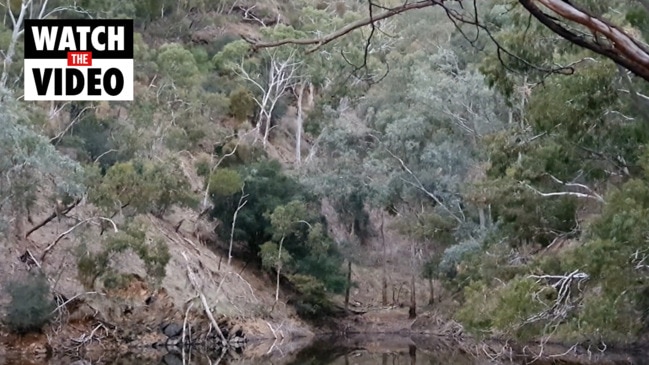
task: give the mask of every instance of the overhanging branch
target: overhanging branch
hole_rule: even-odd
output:
[[[595,52],[612,60],[645,80],[649,81],[649,54],[646,48],[640,44],[622,30],[606,21],[592,15],[583,10],[576,7],[568,2],[560,0],[519,0],[520,4],[538,20],[553,32],[572,43]],[[592,40],[569,30],[557,22],[557,17],[546,14],[537,4],[538,2],[564,20],[572,21],[587,28],[595,37],[600,36],[607,39],[610,45]]]
[[[601,18],[593,15],[567,1],[561,0],[517,0],[526,10],[546,27],[559,36],[576,45],[590,50],[611,60],[649,82],[649,48],[633,38],[620,28]],[[467,23],[466,19],[449,14],[449,10],[444,4],[446,0],[423,0],[391,8],[387,8],[384,12],[353,22],[338,30],[321,37],[300,39],[289,39],[267,42],[252,40],[242,36],[252,46],[253,50],[275,47],[288,44],[299,45],[314,45],[307,53],[314,52],[322,46],[331,42],[357,29],[373,24],[377,21],[395,16],[408,11],[435,6],[443,7],[452,20],[456,20]],[[588,29],[593,36],[592,38],[568,29],[563,25],[563,21],[576,23]],[[642,1],[643,6],[649,2]],[[599,42],[600,38],[607,42]],[[462,1],[457,1],[461,5]],[[477,19],[473,22],[474,26]]]
[[[259,42],[251,40],[245,37],[241,37],[252,45],[253,50],[257,50],[263,48],[270,48],[288,44],[301,45],[316,45],[305,53],[312,53],[324,45],[329,43],[355,30],[374,23],[375,22],[412,10],[424,8],[443,4],[445,0],[426,0],[413,3],[407,3],[387,10],[383,12],[370,17],[353,22],[338,30],[322,37],[306,39],[287,39],[270,42]]]

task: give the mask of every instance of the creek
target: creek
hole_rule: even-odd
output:
[[[251,342],[242,348],[226,351],[204,351],[197,349],[183,353],[178,349],[136,349],[128,354],[115,354],[105,353],[91,360],[69,357],[52,357],[48,359],[26,359],[10,354],[0,357],[0,365],[79,365],[104,364],[127,365],[259,365],[263,364],[284,365],[368,365],[372,364],[391,365],[447,364],[468,365],[504,365],[527,364],[543,365],[554,364],[579,365],[599,365],[610,364],[649,365],[646,356],[626,354],[611,354],[595,352],[588,361],[553,358],[549,359],[536,359],[532,356],[515,356],[510,360],[493,361],[487,354],[476,357],[453,347],[438,337],[420,337],[389,335],[356,335],[352,337],[323,337],[305,341],[289,341]]]

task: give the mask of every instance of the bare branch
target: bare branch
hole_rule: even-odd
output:
[[[602,196],[601,196],[594,191],[589,187],[583,184],[575,183],[570,183],[564,182],[562,181],[550,174],[547,175],[554,181],[560,184],[570,187],[577,187],[581,188],[585,190],[591,195],[599,201],[603,203],[605,202]]]
[[[191,302],[194,298],[193,297],[190,301],[190,302],[185,312],[185,316],[184,316],[182,333],[181,340],[181,344],[185,344],[186,331],[187,327],[187,321],[189,313],[193,305],[193,302]]]
[[[25,237],[29,237],[32,233],[41,228],[50,222],[57,217],[63,216],[69,212],[81,202],[81,199],[77,199],[71,204],[63,209],[57,209],[41,222],[32,228],[26,233]]]
[[[112,224],[113,228],[114,228],[114,232],[118,232],[117,226],[114,221],[109,218],[101,217],[95,217],[86,219],[78,223],[69,229],[57,236],[57,237],[51,244],[46,247],[41,256],[41,261],[45,261],[44,260],[48,252],[55,247],[58,242],[64,237],[80,226],[84,224],[92,221],[98,219],[106,221]]]
[[[30,4],[32,0],[22,0],[21,7],[17,20],[14,16],[11,8],[11,4],[10,0],[7,0],[7,11],[10,15],[13,27],[12,34],[7,50],[4,57],[2,73],[0,77],[0,87],[5,87],[8,79],[10,65],[13,63],[13,58],[15,54],[15,48],[19,37],[23,31],[23,22]]]
[[[50,142],[52,142],[56,141],[55,145],[58,145],[64,135],[78,122],[82,120],[82,115],[83,117],[84,112],[90,109],[97,109],[93,106],[90,106],[83,108],[71,122],[60,132],[54,137],[50,138]]]
[[[227,342],[214,317],[212,313],[206,298],[200,287],[192,269],[189,264],[189,260],[185,252],[183,250],[182,255],[186,262],[187,275],[190,282],[193,287],[197,292],[200,297],[205,312],[212,325],[215,329],[221,340],[223,345],[227,345]]]
[[[545,26],[558,35],[572,43],[608,58],[646,80],[649,81],[649,48],[614,25],[605,20],[595,16],[567,1],[561,0],[517,0],[521,5],[533,16]],[[475,19],[466,19],[457,12],[445,6],[443,0],[423,0],[412,3],[407,2],[400,6],[389,8],[379,14],[353,22],[338,30],[323,36],[307,39],[288,39],[270,42],[259,42],[243,37],[255,50],[289,44],[300,45],[316,45],[305,52],[314,52],[324,45],[355,30],[369,25],[373,26],[376,21],[392,17],[404,12],[438,5],[443,8],[458,30],[462,32],[457,22],[473,25],[487,32],[492,41],[497,42],[484,25],[480,24],[477,18],[477,7],[474,12]],[[564,20],[573,22],[585,27],[593,34],[592,38],[566,28],[560,21]],[[530,66],[540,69],[509,52],[498,44],[498,56],[502,64],[501,51]],[[570,75],[575,69],[571,66],[550,70],[544,70],[554,73],[558,72]],[[552,12],[556,15],[547,15],[541,7]],[[643,6],[647,7],[649,2],[640,0]],[[599,42],[600,37],[605,38],[607,42]],[[466,39],[473,44],[472,39]]]
[[[558,192],[544,193],[536,189],[528,184],[520,183],[525,186],[539,195],[544,197],[563,196],[573,196],[578,198],[582,198],[593,199],[601,203],[605,204],[606,202],[602,197],[595,193],[591,193],[569,192]]]
[[[255,141],[262,135],[264,148],[267,145],[272,117],[272,114],[278,101],[298,80],[296,73],[302,62],[294,62],[294,51],[289,56],[281,61],[276,54],[268,54],[269,62],[267,79],[264,85],[249,74],[245,68],[242,60],[238,67],[234,72],[239,76],[252,84],[261,91],[261,100],[257,97],[253,98],[260,110],[256,125],[254,130],[257,134]],[[264,131],[261,130],[263,125]]]
[[[523,324],[527,324],[536,322],[540,320],[550,320],[556,323],[566,318],[569,313],[574,307],[571,298],[572,294],[571,291],[574,283],[577,285],[578,290],[581,290],[580,285],[585,281],[589,279],[590,275],[575,269],[573,272],[563,275],[529,275],[528,278],[536,279],[537,283],[545,282],[557,291],[557,297],[553,305],[545,310],[528,318]],[[532,294],[540,302],[539,298],[540,292]]]
[[[270,48],[288,44],[301,45],[317,45],[305,52],[312,53],[322,46],[355,30],[374,23],[374,22],[394,16],[407,11],[429,7],[443,4],[444,0],[425,0],[412,3],[408,3],[389,9],[382,13],[351,23],[344,27],[334,32],[322,37],[307,39],[288,39],[272,42],[257,42],[244,37],[242,38],[252,45],[252,49]]]
[[[78,294],[70,298],[55,308],[50,314],[54,314],[66,305],[71,302],[77,298],[81,296],[92,294],[98,294],[104,296],[105,296],[105,294],[96,292],[94,291],[89,291],[91,292],[86,292]]]
[[[7,84],[7,80],[9,75],[9,67],[13,62],[13,58],[15,55],[15,48],[19,37],[24,33],[24,20],[32,17],[33,0],[22,0],[20,10],[18,14],[18,18],[15,17],[11,8],[11,0],[6,0],[6,10],[10,17],[12,24],[12,33],[10,41],[4,56],[2,72],[0,76],[0,86],[4,88]],[[76,5],[58,7],[45,14],[45,12],[48,6],[48,0],[45,0],[41,5],[40,11],[38,15],[38,19],[45,19],[54,14],[66,11],[71,11],[84,14],[90,16],[90,14]]]

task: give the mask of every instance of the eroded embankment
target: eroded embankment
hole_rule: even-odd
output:
[[[182,354],[181,349],[190,347],[193,351],[251,357],[256,357],[273,349],[272,342],[280,338],[284,346],[283,351],[295,351],[307,345],[314,334],[307,327],[294,325],[299,322],[284,321],[279,327],[272,318],[250,317],[229,317],[215,314],[211,316],[218,325],[218,331],[212,324],[212,320],[201,306],[189,305],[185,311],[178,310],[164,288],[143,301],[140,305],[131,305],[119,316],[112,314],[113,321],[109,321],[90,304],[82,299],[71,300],[65,307],[66,316],[45,327],[42,333],[34,333],[22,336],[14,334],[0,333],[0,360],[3,354],[21,358],[23,362],[38,364],[53,363],[51,359],[83,359],[112,363],[109,359],[117,357],[146,358],[152,360],[165,356],[169,352]],[[132,286],[130,292],[137,292]],[[264,346],[269,340],[271,345]]]
[[[187,311],[187,320],[174,325],[177,331],[185,328],[185,343],[191,346],[191,354],[182,351],[182,335],[169,340],[164,333],[164,329],[145,327],[140,332],[133,328],[111,328],[109,324],[72,320],[53,337],[41,334],[21,337],[3,335],[3,341],[9,345],[5,350],[17,352],[35,364],[69,363],[80,358],[90,359],[95,363],[111,363],[114,358],[130,358],[132,363],[169,361],[185,357],[218,359],[248,360],[250,364],[267,363],[292,363],[305,356],[315,356],[319,359],[336,358],[352,352],[362,351],[373,354],[412,354],[414,350],[429,357],[443,360],[454,359],[467,364],[502,364],[515,363],[588,365],[621,364],[645,365],[649,357],[646,348],[603,348],[544,343],[517,344],[505,341],[478,341],[464,334],[460,325],[430,313],[422,313],[414,320],[408,320],[407,309],[397,308],[372,311],[335,320],[340,332],[326,334],[327,330],[321,329],[318,336],[307,336],[282,325],[273,329],[276,338],[261,340],[269,336],[257,326],[269,326],[270,322],[259,318],[239,322],[220,316],[216,318],[222,333],[229,341],[224,347],[200,310]],[[162,296],[149,304],[154,311],[156,305],[164,305],[165,300]],[[74,328],[80,331],[85,327],[85,336],[74,337]],[[133,313],[134,326],[140,320],[137,314]]]

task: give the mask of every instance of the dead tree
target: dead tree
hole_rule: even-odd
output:
[[[277,53],[270,53],[268,57],[268,64],[267,75],[264,80],[258,80],[249,73],[241,63],[235,72],[245,80],[253,84],[256,89],[261,93],[260,97],[256,96],[253,98],[259,109],[255,130],[256,134],[255,141],[257,141],[261,136],[264,148],[267,146],[272,119],[272,114],[280,98],[294,85],[297,80],[296,75],[301,62],[294,61],[294,55],[292,54],[285,58],[280,57]]]
[[[548,285],[557,291],[557,296],[554,304],[545,310],[530,317],[523,324],[535,323],[542,320],[557,323],[567,318],[571,310],[575,309],[575,304],[573,298],[573,289],[576,287],[578,291],[581,291],[581,286],[583,282],[589,279],[589,275],[578,270],[572,272],[564,275],[530,275],[529,278],[535,279],[537,283]],[[533,294],[535,298],[540,298],[541,292]]]

